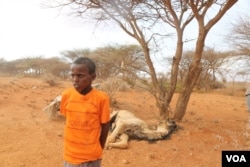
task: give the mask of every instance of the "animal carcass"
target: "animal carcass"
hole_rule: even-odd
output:
[[[113,148],[111,147],[120,148],[127,148],[128,146],[128,138],[135,139],[151,141],[162,140],[169,136],[176,128],[176,125],[174,121],[169,120],[162,122],[161,122],[157,125],[156,129],[150,129],[146,123],[146,122],[142,120],[137,117],[132,113],[126,110],[122,110],[118,111],[114,111],[111,115],[111,133],[108,137],[106,143],[105,148]]]

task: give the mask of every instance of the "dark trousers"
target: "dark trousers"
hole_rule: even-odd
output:
[[[64,161],[64,167],[101,167],[101,159],[98,159],[98,160],[87,162],[86,162],[79,164],[71,164],[68,162]]]

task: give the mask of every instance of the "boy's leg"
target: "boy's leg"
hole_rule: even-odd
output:
[[[88,162],[87,162],[79,164],[71,164],[65,161],[64,162],[64,167],[101,167],[101,159],[99,159],[94,161]]]

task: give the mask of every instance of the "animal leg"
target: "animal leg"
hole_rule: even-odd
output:
[[[128,142],[129,136],[128,135],[123,133],[123,134],[119,136],[120,141],[112,143],[109,143],[109,147],[112,148],[119,148],[124,149],[128,148]]]
[[[119,134],[121,134],[123,131],[125,127],[125,125],[122,121],[118,121],[116,124],[115,128],[112,133],[108,136],[106,141],[105,148],[109,148],[109,143],[114,143]]]

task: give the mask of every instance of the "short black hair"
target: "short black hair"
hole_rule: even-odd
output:
[[[96,67],[95,63],[92,59],[85,57],[80,57],[76,58],[73,62],[73,64],[83,64],[87,66],[89,70],[90,75],[91,74],[94,74],[96,71]]]

